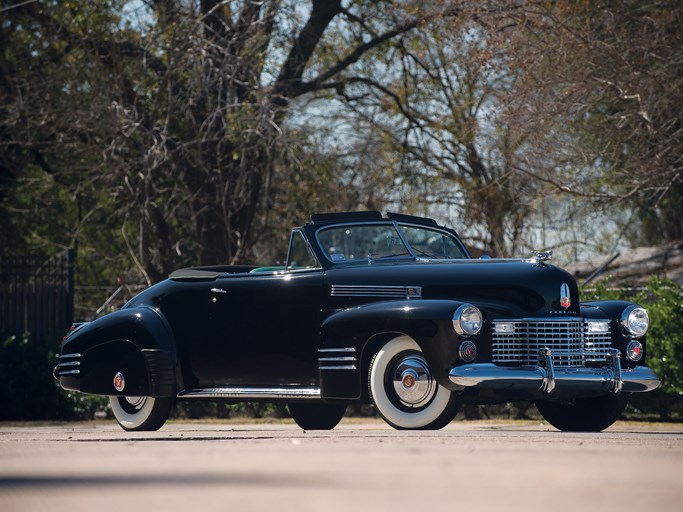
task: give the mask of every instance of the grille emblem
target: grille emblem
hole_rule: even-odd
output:
[[[563,308],[568,309],[571,305],[570,292],[569,287],[565,282],[560,289],[560,304]]]

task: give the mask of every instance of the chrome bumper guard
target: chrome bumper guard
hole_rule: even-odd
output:
[[[642,392],[654,390],[660,385],[660,379],[652,370],[644,366],[626,369],[621,368],[619,350],[611,349],[608,354],[607,365],[597,368],[554,368],[553,356],[567,355],[567,351],[546,349],[539,351],[541,365],[530,367],[504,367],[489,363],[476,363],[457,366],[450,370],[448,379],[461,389],[472,388],[505,391],[539,391],[550,396],[555,390],[585,392],[603,392],[617,394],[621,392]]]

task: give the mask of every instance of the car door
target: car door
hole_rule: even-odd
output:
[[[211,290],[211,305],[210,318],[213,380],[216,386],[265,386],[314,385],[317,381],[317,347],[321,308],[323,272],[320,268],[287,272],[272,270],[257,273],[228,276],[217,280]]]

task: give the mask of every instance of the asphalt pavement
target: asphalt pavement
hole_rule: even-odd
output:
[[[600,434],[559,432],[543,423],[508,423],[456,422],[437,432],[398,431],[378,422],[360,424],[344,421],[333,432],[303,431],[294,425],[170,423],[154,433],[131,433],[121,430],[114,422],[35,425],[0,424],[0,512],[27,511],[192,511],[216,510],[245,511],[490,511],[683,511],[683,425],[619,424]]]

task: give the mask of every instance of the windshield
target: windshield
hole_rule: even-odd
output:
[[[413,256],[434,259],[459,259],[467,257],[458,241],[451,235],[443,231],[412,225],[399,225],[401,235],[397,230],[396,224],[387,224],[357,225],[335,226],[322,229],[316,234],[321,248],[329,260],[335,263],[364,260],[375,260],[384,258]],[[410,250],[405,242],[411,246]]]
[[[329,260],[336,263],[349,261],[375,259],[400,256],[410,256],[410,252],[401,239],[393,224],[388,225],[357,225],[333,227],[319,231],[318,238],[322,249]]]
[[[462,259],[467,257],[462,247],[454,237],[447,233],[422,227],[400,225],[404,238],[411,247],[416,256],[432,259]]]

